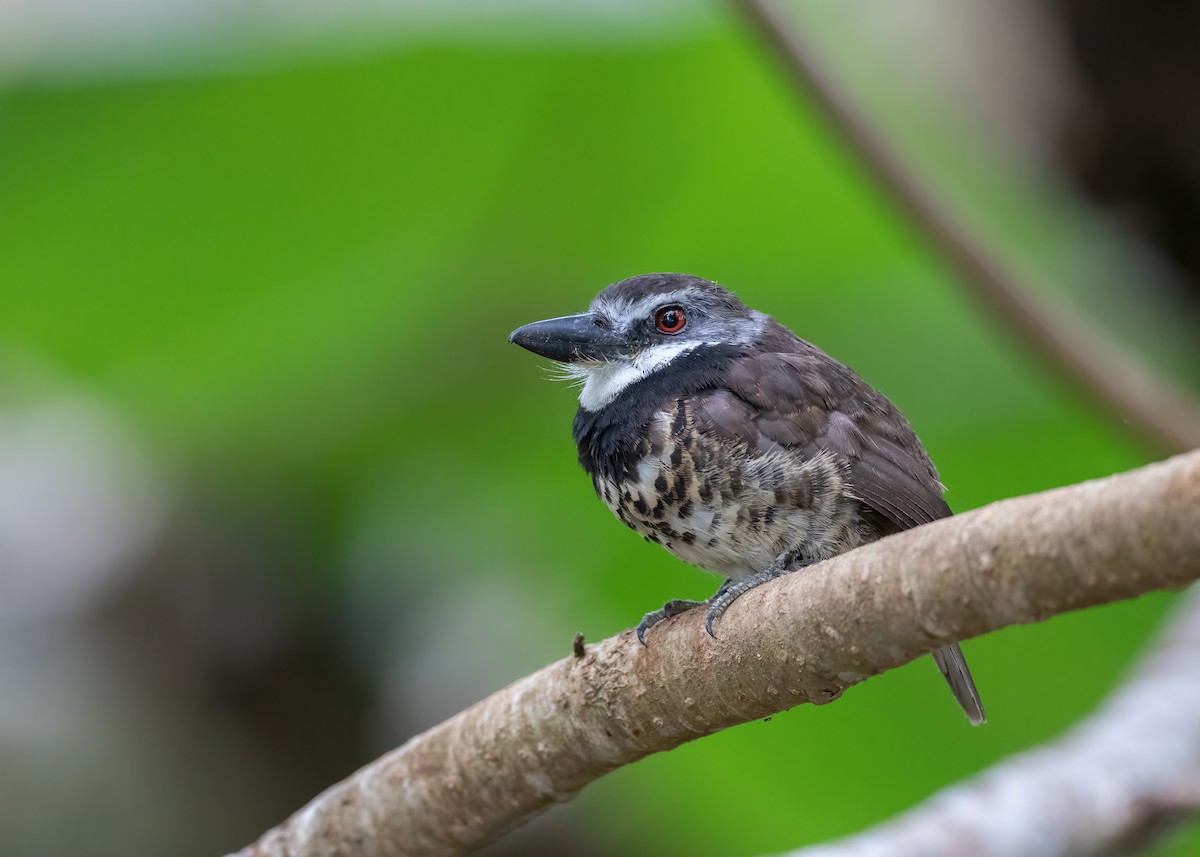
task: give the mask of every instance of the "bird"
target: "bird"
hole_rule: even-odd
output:
[[[708,635],[737,598],[755,587],[883,537],[951,515],[936,468],[910,424],[894,404],[847,367],[770,316],[748,307],[729,290],[699,276],[656,272],[623,279],[599,291],[586,312],[526,324],[510,333],[509,341],[561,365],[564,374],[581,385],[573,430],[580,464],[592,480],[596,494],[626,526],[679,558],[725,579],[708,601],[673,599],[643,617],[635,632],[642,645],[653,626],[693,608],[703,608]],[[961,648],[953,643],[935,650],[933,657],[972,725],[987,719]]]

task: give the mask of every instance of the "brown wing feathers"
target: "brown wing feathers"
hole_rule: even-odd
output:
[[[700,409],[718,432],[744,440],[748,447],[762,453],[778,447],[799,449],[813,456],[826,449],[846,460],[857,496],[888,522],[887,532],[905,529],[949,515],[933,465],[896,407],[841,364],[830,367],[832,360],[785,330],[786,338],[775,334],[767,339],[772,346],[788,350],[748,355],[732,363],[723,388],[705,396]]]

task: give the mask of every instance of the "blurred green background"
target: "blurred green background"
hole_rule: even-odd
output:
[[[761,48],[724,7],[679,5],[673,14],[568,15],[545,29],[522,24],[558,14],[528,9],[495,29],[469,16],[419,28],[400,12],[383,26],[312,28],[288,36],[257,20],[43,64],[15,54],[0,88],[0,546],[9,564],[0,607],[0,853],[212,855],[241,846],[360,763],[568,651],[576,631],[593,641],[620,631],[668,597],[707,596],[716,582],[624,530],[593,495],[570,440],[575,395],[505,337],[520,323],[580,310],[603,284],[640,272],[679,270],[714,278],[852,366],[901,405],[933,454],[956,511],[1141,465],[1158,454],[1084,401],[973,302],[913,235],[812,112],[796,101]],[[1173,600],[1157,595],[990,635],[965,646],[992,722],[971,730],[927,660],[869,681],[826,708],[805,707],[700,741],[612,774],[491,853],[766,854],[859,831],[1014,752],[1050,738],[1090,711],[1125,669]],[[1119,271],[1142,265],[1111,239],[1120,230],[1020,149],[1007,149],[894,69],[880,71],[850,16],[829,11],[813,20],[822,43],[928,174],[1014,261],[1134,346],[1185,373],[1194,370],[1187,337],[1147,306],[1178,316],[1175,292],[1123,291]],[[1197,853],[1195,835],[1160,853]]]

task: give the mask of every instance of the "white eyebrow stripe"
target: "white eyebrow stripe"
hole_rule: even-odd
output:
[[[648,296],[633,302],[626,300],[612,300],[599,295],[591,307],[591,311],[608,317],[615,322],[627,323],[647,317],[651,310],[659,306],[673,304],[688,304],[700,296],[699,290],[692,288],[685,288],[670,293]]]

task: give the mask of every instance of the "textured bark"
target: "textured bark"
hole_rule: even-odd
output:
[[[828,703],[849,686],[942,646],[1009,625],[1039,621],[1058,613],[1184,585],[1200,576],[1200,451],[1125,474],[999,503],[881,540],[751,591],[728,612],[713,641],[703,632],[701,611],[690,612],[655,629],[646,649],[627,630],[528,676],[401,746],[314,799],[309,805],[240,853],[245,857],[320,855],[453,855],[490,840],[619,766],[705,735],[807,702]]]
[[[847,840],[792,852],[792,857],[888,857],[918,854],[925,857],[1080,857],[1137,853],[1152,844],[1179,821],[1200,810],[1200,590],[1194,590],[1180,605],[1154,650],[1096,712],[1056,742],[1006,761],[973,780],[948,788],[912,811]]]

